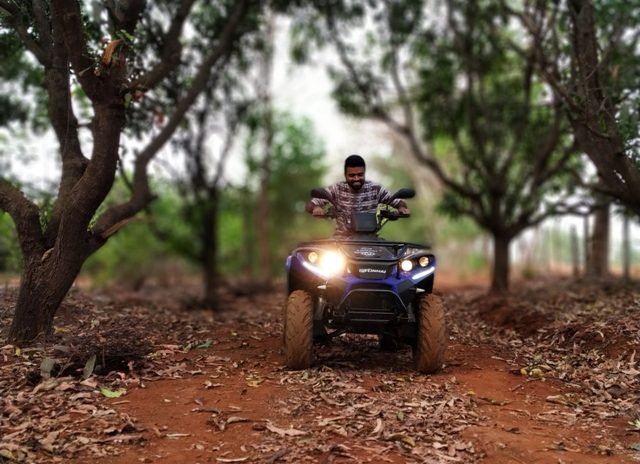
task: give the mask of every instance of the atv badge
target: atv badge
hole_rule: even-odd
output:
[[[360,274],[375,273],[386,274],[386,269],[366,268],[359,268],[358,270]]]
[[[371,247],[361,247],[353,251],[354,255],[365,257],[377,257],[379,254],[379,250],[376,249]]]

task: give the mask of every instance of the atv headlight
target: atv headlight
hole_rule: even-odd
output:
[[[413,262],[410,260],[402,260],[400,263],[400,267],[402,271],[407,272],[411,271],[413,268]]]
[[[342,274],[344,270],[346,263],[345,257],[341,253],[333,251],[326,251],[321,254],[319,262],[319,267],[322,271],[322,272],[328,276],[334,276]]]
[[[313,251],[309,253],[307,257],[308,261],[313,264],[317,263],[317,262],[319,258],[318,253],[314,251]]]
[[[430,264],[430,260],[428,256],[422,256],[418,259],[418,263],[420,267],[426,267]]]

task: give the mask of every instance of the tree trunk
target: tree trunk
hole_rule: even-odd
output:
[[[257,218],[258,244],[259,265],[258,274],[262,284],[268,286],[271,280],[271,249],[269,223],[269,202],[271,171],[271,167],[270,169],[273,132],[270,121],[271,117],[269,108],[269,115],[265,117],[265,156],[263,160],[261,182],[258,201]]]
[[[255,219],[254,211],[256,202],[253,201],[251,193],[247,187],[242,189],[241,198],[241,209],[243,229],[241,253],[242,253],[242,265],[244,277],[251,281],[254,277],[254,265],[255,245],[256,239],[254,231],[255,225],[254,219]]]
[[[511,240],[509,238],[497,235],[493,235],[493,262],[490,292],[499,294],[508,291],[510,274],[510,262],[509,249]]]
[[[583,266],[584,275],[586,275],[590,266],[591,258],[590,254],[590,250],[589,215],[585,214],[583,217],[583,238],[584,268]]]
[[[9,332],[9,339],[19,344],[26,343],[50,331],[56,311],[73,283],[86,259],[131,218],[146,207],[153,198],[150,191],[147,172],[148,163],[174,132],[185,113],[202,91],[219,62],[228,58],[241,32],[237,30],[249,8],[249,1],[237,1],[225,25],[220,31],[217,44],[198,67],[192,83],[179,103],[169,122],[136,158],[132,197],[122,203],[111,207],[101,214],[96,214],[112,187],[119,158],[120,138],[125,122],[125,100],[127,95],[134,96],[142,89],[152,88],[172,72],[182,61],[179,40],[184,19],[188,16],[191,2],[182,2],[165,36],[158,39],[167,47],[159,54],[160,62],[133,84],[127,64],[127,46],[119,46],[111,59],[97,63],[94,54],[87,50],[81,2],[54,0],[50,2],[34,2],[33,10],[43,18],[49,17],[51,22],[37,20],[35,34],[22,28],[19,9],[8,11],[8,23],[19,26],[15,30],[44,68],[50,120],[58,138],[62,160],[62,177],[58,194],[46,231],[41,230],[40,209],[14,186],[0,179],[0,211],[8,211],[15,223],[24,259],[24,267],[15,315]],[[94,109],[91,125],[93,136],[91,157],[85,157],[82,152],[69,89],[71,67],[75,71],[73,81],[78,82]],[[144,0],[122,2],[119,14],[113,16],[114,29],[132,34],[146,4]]]
[[[580,273],[579,250],[579,245],[576,227],[572,225],[570,229],[571,257],[573,278],[577,278]]]
[[[625,210],[623,213],[622,236],[622,252],[623,272],[623,276],[626,281],[631,281],[631,271],[630,273],[631,261],[630,236],[629,213]]]
[[[208,305],[214,305],[217,299],[216,291],[218,287],[217,265],[216,264],[218,251],[217,244],[217,232],[218,198],[217,193],[209,194],[208,203],[204,208],[204,212],[202,224],[202,260],[202,264],[204,295],[204,303]]]
[[[261,173],[257,215],[258,245],[259,264],[258,275],[262,285],[270,286],[272,277],[271,248],[269,221],[269,198],[271,178],[271,165],[273,146],[273,108],[271,92],[271,79],[273,60],[274,34],[274,16],[268,11],[266,23],[266,47],[262,59],[261,66],[262,76],[260,93],[263,104],[264,155],[261,165]]]
[[[593,233],[591,241],[590,257],[589,266],[587,274],[593,277],[604,277],[608,275],[609,271],[608,263],[609,253],[608,251],[609,243],[610,202],[606,203],[598,207],[595,212],[594,218]]]
[[[608,190],[637,213],[640,213],[640,172],[632,157],[627,156],[623,140],[620,134],[615,116],[618,110],[613,105],[614,98],[607,94],[602,74],[609,71],[604,68],[600,59],[595,18],[595,9],[592,1],[572,0],[567,3],[570,12],[573,50],[572,65],[576,96],[574,100],[580,102],[579,106],[570,110],[570,118],[576,141],[597,168],[600,179]]]
[[[50,334],[56,312],[76,278],[86,257],[79,251],[77,255],[70,256],[63,258],[54,253],[43,259],[33,259],[25,263],[20,285],[18,298],[12,323],[7,340],[21,345],[31,342],[40,336]]]
[[[96,211],[109,192],[113,183],[118,157],[120,130],[125,118],[123,103],[118,98],[113,104],[94,105],[94,147],[91,162],[68,196],[56,206],[60,214],[56,228],[48,231],[47,237],[41,236],[39,230],[21,238],[24,260],[24,268],[14,317],[8,339],[21,345],[28,343],[37,337],[50,332],[56,311],[79,273],[86,259],[103,245],[106,241],[122,225],[118,225],[97,235],[89,229],[89,224]]]

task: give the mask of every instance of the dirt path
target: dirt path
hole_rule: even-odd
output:
[[[299,373],[285,372],[280,345],[279,316],[281,296],[269,297],[267,313],[252,310],[250,303],[236,314],[224,313],[225,320],[212,330],[202,330],[201,336],[218,342],[209,348],[174,355],[180,379],[144,382],[144,388],[133,388],[124,400],[111,400],[116,409],[133,417],[146,429],[144,447],[127,447],[122,455],[96,461],[100,463],[122,464],[136,462],[180,463],[235,462],[373,462],[601,463],[634,462],[633,455],[625,453],[622,447],[637,439],[622,419],[606,421],[603,426],[576,418],[574,408],[547,399],[560,397],[574,390],[558,380],[519,376],[518,367],[506,361],[513,355],[488,344],[469,345],[452,334],[444,372],[433,376],[418,376],[412,370],[410,349],[391,354],[379,352],[375,339],[354,336],[317,349],[317,361],[311,370]]]
[[[141,463],[361,463],[625,463],[640,462],[640,453],[628,448],[640,441],[640,433],[628,427],[636,412],[627,409],[637,400],[635,351],[640,345],[640,331],[616,342],[613,368],[600,358],[592,375],[611,379],[602,398],[596,384],[582,383],[577,368],[566,378],[561,360],[565,358],[578,367],[578,359],[564,348],[568,341],[554,336],[544,353],[544,337],[535,344],[510,331],[501,333],[477,318],[477,297],[449,291],[444,294],[449,321],[450,342],[444,372],[429,377],[414,373],[409,348],[396,353],[380,352],[375,338],[352,335],[317,348],[313,368],[294,373],[283,369],[280,316],[283,295],[269,295],[256,300],[237,298],[223,312],[187,311],[178,307],[164,308],[167,298],[156,294],[153,304],[145,299],[99,297],[90,304],[83,300],[64,307],[59,332],[69,332],[84,316],[100,327],[121,319],[140,335],[154,340],[150,367],[82,382],[65,378],[25,388],[26,393],[4,400],[0,433],[23,439],[23,447],[31,447],[33,462],[116,464]],[[25,414],[35,420],[37,409],[29,398],[48,390],[57,393],[37,405],[41,409],[54,404],[59,409],[41,412],[58,430],[47,429],[31,439],[23,438],[31,425],[25,421]],[[126,387],[126,395],[109,399],[96,393],[97,383]],[[6,353],[3,373],[17,370]],[[75,406],[64,406],[63,398],[77,398]],[[562,330],[577,329],[564,320]],[[626,393],[616,396],[611,384]],[[12,461],[0,452],[0,463]],[[578,340],[574,334],[570,341],[575,349]],[[564,354],[556,360],[550,353]]]
[[[138,462],[184,463],[227,462],[277,462],[280,455],[282,462],[344,462],[386,462],[422,462],[419,456],[411,453],[412,443],[403,439],[412,435],[403,435],[383,446],[368,446],[367,437],[350,438],[338,424],[348,418],[343,406],[318,398],[317,405],[307,405],[310,411],[292,412],[287,406],[308,395],[298,387],[279,383],[283,376],[277,366],[282,361],[276,350],[276,340],[269,340],[245,354],[254,355],[267,350],[264,365],[251,369],[255,377],[264,380],[256,387],[251,387],[244,374],[218,382],[214,388],[207,388],[207,378],[220,379],[209,371],[196,378],[151,382],[142,389],[132,390],[125,402],[113,400],[116,409],[136,418],[139,424],[150,429],[144,436],[148,440],[143,447],[129,447],[122,455],[100,459],[98,463],[123,464]],[[455,386],[451,399],[473,391],[479,399],[477,413],[484,420],[463,430],[461,438],[453,442],[463,445],[456,453],[450,453],[447,437],[441,436],[443,453],[431,462],[548,463],[597,463],[632,462],[631,456],[609,455],[614,439],[626,439],[621,421],[608,424],[609,430],[583,430],[565,427],[544,415],[558,409],[545,402],[545,397],[563,392],[559,386],[539,382],[523,384],[509,372],[507,364],[490,358],[479,363],[447,369],[445,373],[432,377],[426,384],[449,384]],[[400,375],[411,377],[411,373],[404,370],[389,374],[382,370],[361,374],[370,376],[371,387],[366,394],[375,404],[378,393],[373,386],[383,385]],[[298,438],[280,437],[291,425],[297,430],[308,431],[310,427],[321,436],[322,447],[310,446],[305,436]],[[399,402],[409,403],[416,390],[403,388],[396,395]],[[452,348],[454,359],[464,359],[466,347],[458,346]],[[266,429],[266,420],[284,430],[273,432]],[[372,417],[368,431],[375,429],[375,421]],[[331,426],[316,427],[324,421]],[[466,449],[474,452],[459,454]],[[609,443],[599,449],[604,440]],[[451,375],[457,376],[451,384]]]

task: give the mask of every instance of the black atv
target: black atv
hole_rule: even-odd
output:
[[[291,369],[305,369],[311,365],[314,342],[322,342],[344,333],[376,334],[380,336],[382,349],[394,349],[402,343],[412,345],[416,369],[423,373],[433,373],[441,369],[446,347],[445,319],[441,300],[432,294],[436,262],[435,257],[426,246],[411,243],[387,241],[377,236],[378,232],[387,221],[407,218],[388,207],[383,207],[376,212],[362,212],[353,214],[350,224],[352,234],[347,238],[335,238],[301,243],[287,258],[286,265],[288,276],[288,296],[284,309],[284,341],[287,367]],[[416,193],[410,189],[401,189],[392,196],[398,198],[412,198]],[[311,193],[312,197],[329,200],[324,189],[314,189]],[[335,218],[335,213],[326,215]]]

